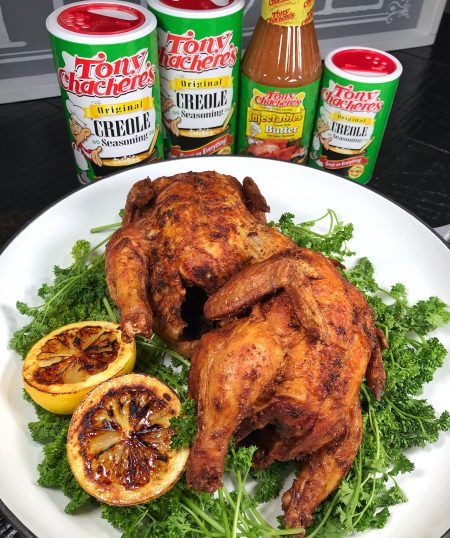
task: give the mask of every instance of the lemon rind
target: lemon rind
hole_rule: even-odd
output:
[[[139,384],[143,381],[153,383],[148,388],[159,398],[163,398],[163,393],[168,392],[172,397],[169,406],[178,414],[181,408],[181,403],[177,394],[167,385],[160,380],[146,374],[134,373],[114,378],[104,382],[86,396],[75,410],[69,429],[67,441],[67,451],[70,467],[77,481],[86,492],[101,501],[111,505],[126,506],[147,502],[164,494],[171,489],[185,470],[189,454],[189,448],[184,448],[176,451],[172,451],[168,467],[162,476],[143,487],[135,490],[126,489],[115,484],[113,488],[103,487],[86,475],[77,432],[84,415],[91,409],[106,392],[115,388]]]

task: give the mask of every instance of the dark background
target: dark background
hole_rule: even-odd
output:
[[[370,187],[378,192],[389,196],[434,227],[450,224],[450,14],[445,14],[434,46],[397,51],[393,53],[403,64],[404,69]],[[40,100],[0,105],[0,161],[2,169],[0,179],[1,190],[0,203],[0,245],[4,243],[41,210],[77,187],[71,149],[59,97]]]
[[[436,43],[432,46],[393,52],[403,65],[404,70],[370,186],[374,190],[391,198],[434,227],[450,224],[450,13],[443,17]],[[79,186],[75,174],[69,142],[59,98],[51,98],[42,100],[0,105],[0,160],[1,166],[0,187],[0,245],[2,245],[41,210]],[[16,534],[12,526],[0,516],[0,538],[11,538]]]
[[[364,43],[368,45],[372,44],[371,37],[383,32],[391,33],[401,30],[411,30],[417,28],[422,9],[426,9],[430,2],[424,7],[426,0],[381,0],[321,0],[316,0],[314,12],[315,26],[324,51],[325,40],[339,38],[342,43],[331,48],[347,44],[350,36],[365,35]],[[45,24],[46,17],[56,8],[70,3],[75,0],[0,0],[1,16],[5,25],[7,37],[3,34],[3,43],[7,42],[8,46],[2,47],[2,36],[0,31],[0,58],[17,60],[1,64],[0,80],[28,76],[54,73],[54,65]],[[260,14],[261,0],[246,0],[246,11],[243,23],[243,47],[246,47]],[[55,76],[49,88],[50,92],[41,95],[55,95],[57,82]],[[146,7],[146,0],[131,0],[137,4]],[[414,43],[414,38],[402,36],[407,42]],[[416,39],[421,37],[416,34]]]

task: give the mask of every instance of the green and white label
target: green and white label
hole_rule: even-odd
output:
[[[52,44],[71,143],[74,153],[78,176],[81,182],[86,183],[127,166],[146,161],[156,160],[163,157],[156,34],[156,30],[147,36],[129,42],[98,46],[70,42],[51,36]]]
[[[305,86],[294,88],[277,88],[256,83],[242,74],[238,134],[238,151],[256,156],[265,157],[301,163],[306,159],[308,152],[319,84],[319,80]]]
[[[370,180],[399,79],[384,83],[380,82],[366,83],[347,80],[325,69],[321,92],[320,93],[309,164],[338,174],[361,183],[366,183]]]
[[[150,8],[158,19],[158,38],[163,120],[167,154],[170,158],[233,153],[235,145],[236,109],[241,48],[241,33],[243,6],[231,13],[220,16],[209,17],[208,10],[204,11],[204,17],[199,17],[187,18],[178,15],[176,9],[170,10],[165,8],[169,13],[160,10],[160,6],[150,1]]]
[[[172,121],[178,119],[178,128],[187,129],[209,129],[223,125],[233,106],[234,99],[233,76],[233,69],[238,60],[239,49],[235,44],[233,38],[233,32],[229,30],[219,35],[212,35],[198,39],[194,30],[190,29],[183,34],[179,34],[159,30],[159,40],[162,44],[160,49],[159,58],[161,69],[165,71],[162,81],[162,93],[165,104],[169,99],[172,104],[165,112]]]

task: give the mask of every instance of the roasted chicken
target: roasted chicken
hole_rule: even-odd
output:
[[[213,326],[201,315],[205,299],[251,261],[265,259],[276,253],[292,247],[293,242],[266,224],[264,214],[269,208],[255,183],[249,178],[244,179],[243,186],[235,178],[214,172],[192,173],[161,177],[153,181],[147,179],[137,182],[128,194],[123,220],[123,227],[112,236],[106,248],[106,269],[108,288],[121,313],[121,325],[128,339],[137,334],[150,336],[153,330],[182,354],[190,356],[200,335]]]
[[[253,464],[258,467],[266,467],[275,461],[302,460],[301,471],[290,490],[282,496],[287,527],[308,526],[315,509],[339,483],[352,464],[361,443],[362,428],[359,395],[362,380],[366,371],[369,385],[377,397],[381,395],[385,379],[381,350],[385,344],[383,335],[375,328],[371,309],[361,293],[344,279],[331,261],[320,254],[301,248],[296,248],[245,268],[207,300],[204,310],[208,319],[234,319],[230,323],[203,336],[193,356],[190,377],[190,392],[198,403],[198,431],[191,451],[187,472],[188,484],[195,489],[213,492],[220,486],[225,456],[232,434],[239,443],[249,437],[259,448]],[[235,318],[251,306],[251,315],[240,319]]]
[[[182,353],[192,357],[189,385],[190,394],[198,402],[197,433],[188,463],[187,481],[194,489],[213,492],[220,486],[225,457],[232,435],[238,442],[255,444],[259,447],[254,460],[255,467],[266,467],[275,461],[300,460],[300,473],[283,497],[286,526],[296,527],[310,524],[314,510],[337,486],[352,464],[361,442],[362,428],[359,393],[364,375],[377,398],[382,394],[385,378],[381,353],[385,343],[382,333],[375,328],[372,310],[360,292],[346,281],[332,260],[310,250],[297,247],[291,240],[266,223],[264,215],[268,208],[255,183],[247,177],[242,185],[233,178],[212,172],[183,174],[138,182],[128,194],[123,228],[114,234],[107,247],[107,279],[111,295],[120,308],[122,328],[130,338],[136,334],[150,335],[153,330]]]

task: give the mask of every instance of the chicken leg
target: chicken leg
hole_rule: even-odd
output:
[[[330,494],[339,484],[352,465],[360,446],[362,437],[362,420],[359,402],[356,402],[350,414],[348,426],[342,436],[328,444],[312,454],[307,463],[302,466],[299,476],[295,479],[291,488],[282,496],[282,504],[285,515],[285,526],[289,528],[306,527],[312,522],[312,514],[320,503],[327,498]]]
[[[270,392],[274,379],[283,363],[284,354],[276,336],[268,329],[264,315],[259,308],[255,308],[250,317],[204,335],[199,348],[193,355],[189,381],[189,393],[198,403],[197,426],[197,436],[191,449],[186,476],[189,485],[195,489],[212,492],[220,487],[226,453],[232,436],[242,419],[250,413],[256,402]]]

